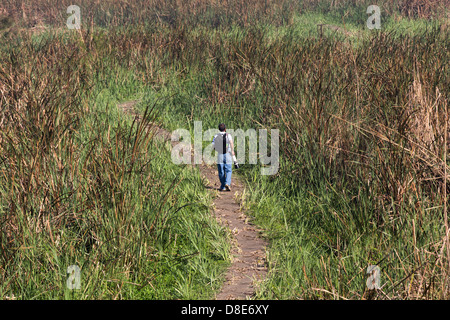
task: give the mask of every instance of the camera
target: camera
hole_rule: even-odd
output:
[[[239,165],[235,156],[233,156],[233,160],[235,169],[239,169]]]

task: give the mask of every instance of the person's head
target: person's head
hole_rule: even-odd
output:
[[[220,123],[218,129],[219,127],[219,131],[221,132],[223,132],[227,129],[226,128],[224,123]]]

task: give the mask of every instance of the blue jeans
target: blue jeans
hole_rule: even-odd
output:
[[[231,185],[232,165],[232,159],[231,155],[228,153],[226,154],[219,154],[218,156],[217,165],[218,169],[218,173],[221,184],[220,189],[224,189],[226,185],[230,186]]]

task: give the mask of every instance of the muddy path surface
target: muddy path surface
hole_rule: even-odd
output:
[[[223,287],[215,296],[215,300],[236,300],[251,299],[255,292],[258,282],[265,278],[267,271],[265,260],[265,248],[268,244],[261,236],[261,231],[251,221],[250,217],[245,214],[241,207],[240,203],[245,187],[243,182],[236,174],[235,168],[233,172],[231,186],[231,191],[218,191],[220,184],[216,165],[208,165],[204,164],[199,165],[195,165],[199,170],[204,178],[204,187],[214,193],[213,202],[213,211],[212,213],[221,224],[229,228],[232,238],[232,261],[230,266],[225,275],[225,281]],[[133,107],[140,101],[130,101],[117,105],[122,112],[129,114],[139,120],[140,115]],[[169,141],[171,140],[171,133],[165,129],[156,127],[156,137]]]

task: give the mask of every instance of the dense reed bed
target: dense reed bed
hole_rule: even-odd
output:
[[[280,0],[223,1],[195,0],[182,1],[178,0],[115,0],[95,1],[81,0],[76,3],[82,10],[83,19],[87,25],[92,25],[106,27],[136,24],[146,24],[150,21],[156,22],[175,27],[180,27],[184,25],[195,26],[203,26],[214,29],[221,28],[227,28],[233,25],[248,26],[260,22],[280,25],[292,23],[295,15],[313,11],[332,15],[342,22],[353,22],[367,19],[366,11],[367,7],[375,3],[367,0],[306,0],[302,1]],[[68,16],[66,10],[73,2],[66,0],[55,2],[51,0],[24,1],[20,0],[4,0],[0,6],[0,14],[10,15],[30,27],[35,27],[41,25],[64,26]],[[396,16],[431,19],[445,16],[448,3],[444,0],[427,1],[421,0],[381,0],[376,3],[381,8],[385,17]]]
[[[449,76],[448,31],[442,31],[441,25],[429,25],[428,30],[413,35],[381,32],[355,41],[339,37],[304,37],[291,27],[275,37],[262,28],[249,28],[225,38],[217,35],[212,44],[197,46],[186,41],[185,50],[191,54],[199,47],[208,53],[197,52],[197,57],[215,57],[197,73],[193,70],[171,87],[180,97],[172,101],[171,108],[193,120],[203,120],[213,128],[217,118],[224,119],[234,128],[278,128],[281,133],[281,167],[277,176],[261,177],[258,168],[245,166],[249,189],[247,204],[272,241],[268,257],[271,275],[258,292],[260,298],[394,299],[398,298],[431,299],[448,297],[448,191],[448,122]],[[369,265],[380,265],[382,272],[383,288],[375,293],[366,290],[366,270]]]
[[[134,98],[137,91],[143,87],[129,69],[138,60],[133,60],[126,40],[122,41],[120,32],[116,33],[114,48],[106,46],[103,32],[30,34],[27,30],[19,30],[13,36],[9,33],[3,36],[14,38],[8,43],[2,44],[0,56],[0,179],[1,271],[0,290],[2,298],[33,299],[61,299],[172,298],[207,297],[220,285],[219,270],[228,262],[227,235],[209,213],[210,198],[199,174],[171,164],[169,146],[155,139],[153,125],[159,121],[157,106],[162,102],[156,98],[140,104],[144,111],[138,122],[120,113],[117,106],[122,100]],[[81,290],[70,290],[67,271],[72,264],[81,268]]]

